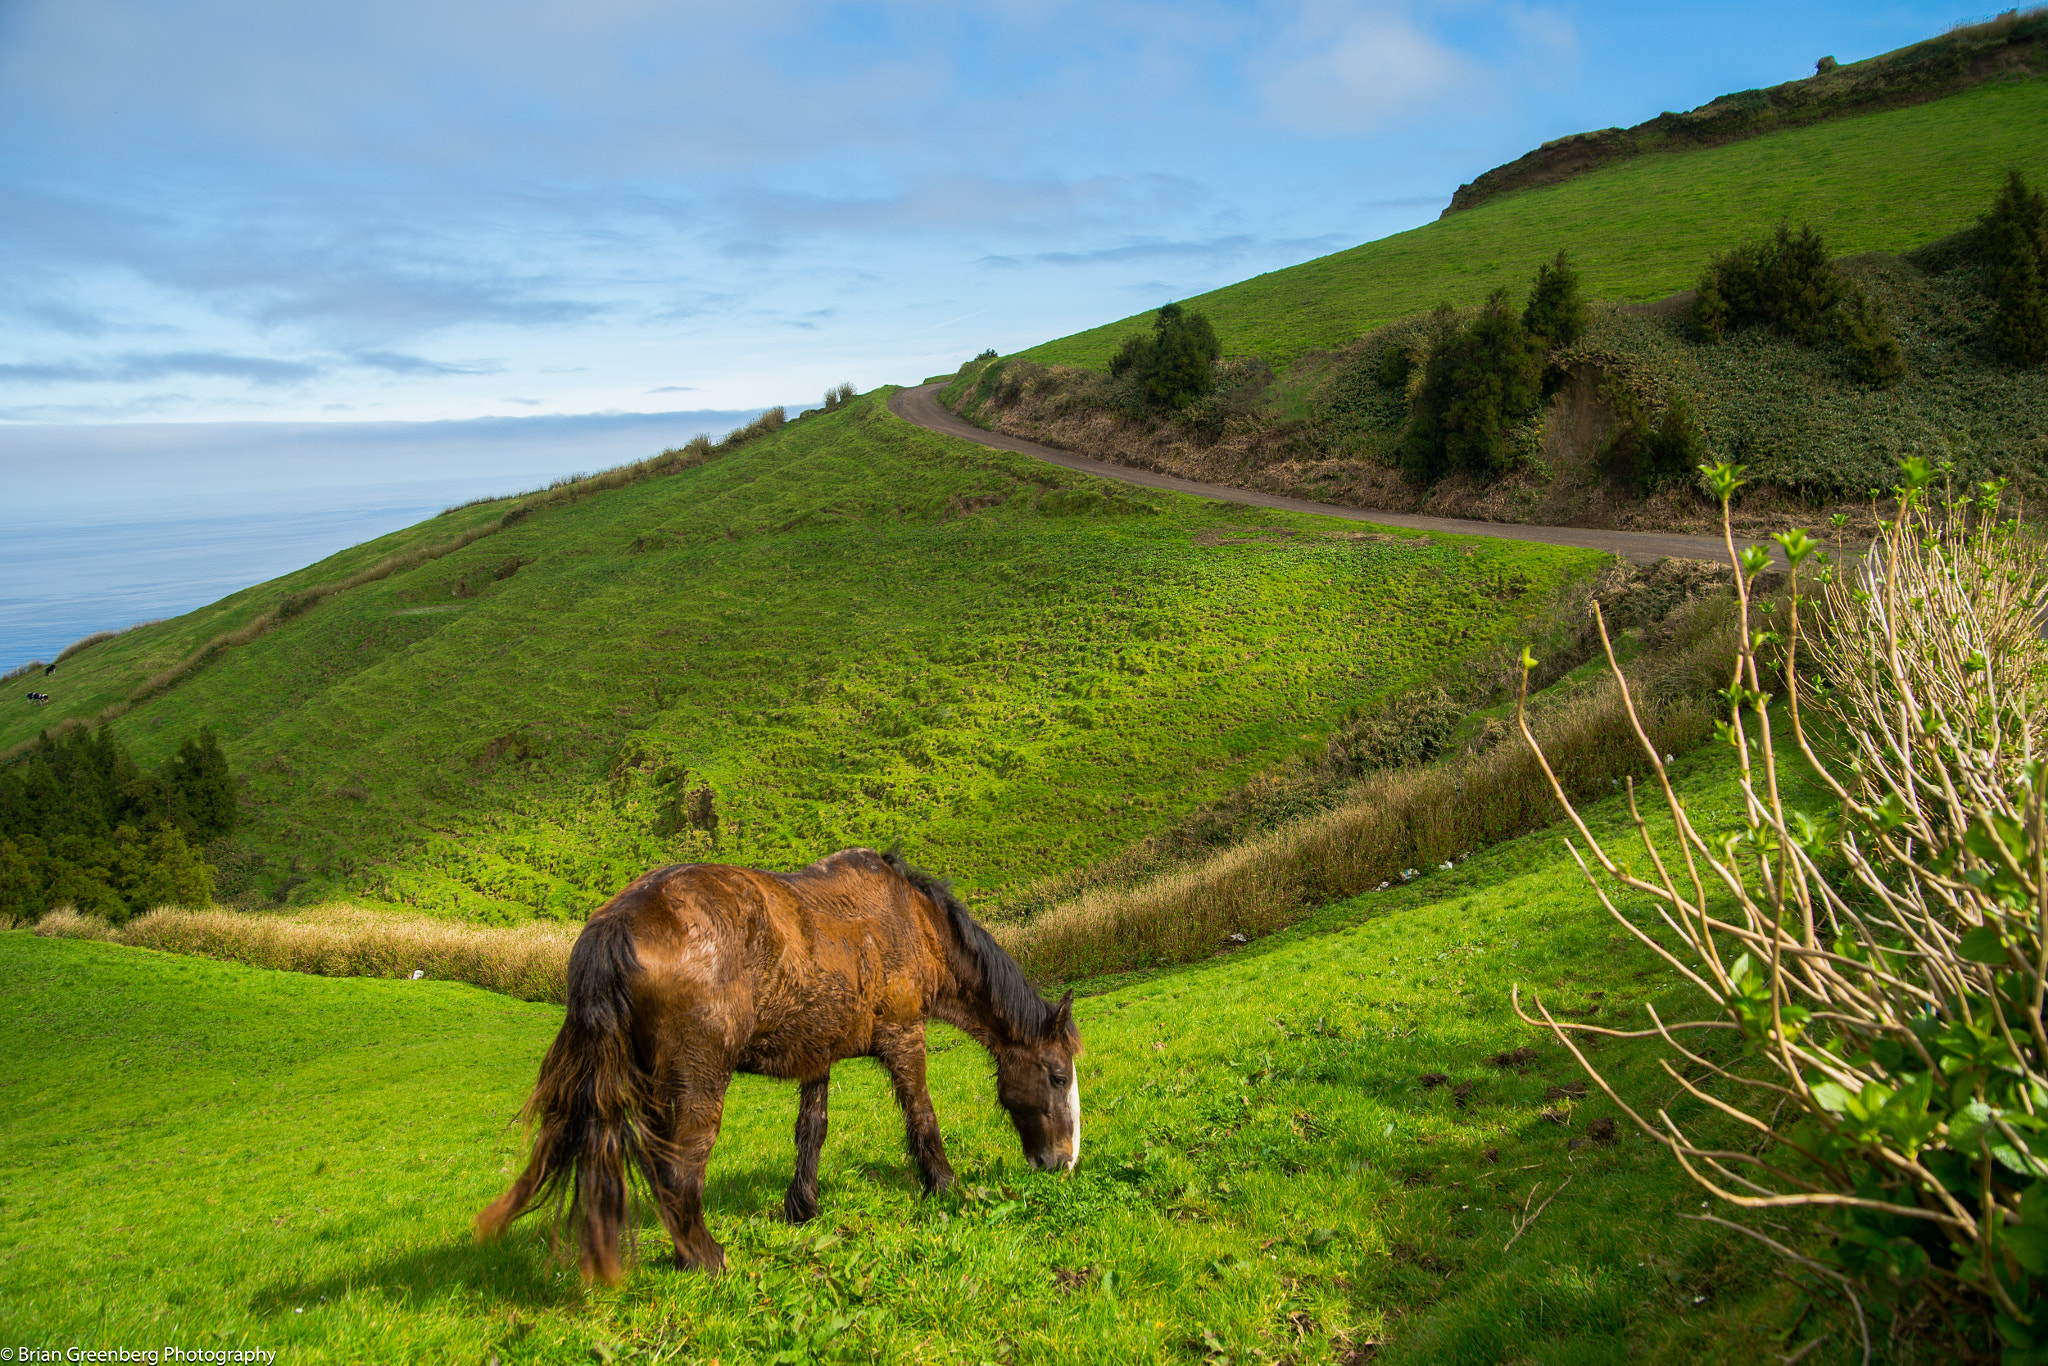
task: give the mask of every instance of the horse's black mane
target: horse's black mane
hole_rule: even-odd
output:
[[[912,866],[892,849],[883,855],[886,864],[945,911],[962,946],[981,969],[992,1009],[1021,1039],[1043,1038],[1051,1028],[1055,1009],[1038,994],[1015,959],[991,937],[952,893],[950,883]]]

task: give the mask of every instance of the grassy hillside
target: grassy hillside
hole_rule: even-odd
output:
[[[1719,148],[1642,156],[1556,185],[1504,195],[1429,225],[1186,300],[1210,317],[1228,353],[1255,355],[1280,369],[1313,349],[1338,347],[1384,322],[1447,302],[1475,304],[1497,285],[1523,291],[1537,264],[1561,248],[1570,250],[1594,297],[1646,301],[1692,287],[1709,256],[1771,229],[1780,219],[1811,222],[1838,254],[1903,251],[1962,229],[1984,211],[2005,169],[2019,166],[2037,183],[2048,178],[2048,79],[2038,77],[1985,86],[1937,102],[1786,131]],[[1150,328],[1149,312],[1027,349],[1021,354],[1035,362],[1103,367],[1124,336]]]
[[[735,1079],[706,1197],[732,1271],[717,1281],[667,1270],[650,1212],[641,1212],[644,1262],[618,1290],[583,1291],[531,1221],[494,1248],[472,1246],[468,1221],[509,1179],[519,1140],[507,1127],[561,1013],[453,984],[307,978],[95,944],[0,933],[0,974],[19,1009],[0,1071],[11,1122],[0,1129],[0,1287],[13,1343],[267,1348],[287,1360],[1052,1362],[1603,1362],[1763,1359],[1823,1335],[1809,1366],[1854,1360],[1847,1325],[1802,1310],[1798,1284],[1732,1234],[1674,1216],[1701,1210],[1697,1194],[1651,1144],[1608,1127],[1612,1106],[1569,1094],[1573,1065],[1508,1014],[1507,986],[1518,980],[1574,1012],[1639,1019],[1642,1000],[1673,1010],[1678,989],[1596,909],[1555,838],[1534,837],[1479,854],[1455,871],[1326,909],[1312,924],[1223,959],[1083,998],[1085,1155],[1071,1179],[1026,1172],[976,1047],[937,1029],[932,1089],[963,1188],[935,1201],[917,1197],[885,1081],[865,1062],[838,1069],[819,1220],[800,1232],[779,1222],[795,1091],[755,1077]],[[1680,763],[1696,822],[1733,825],[1738,815],[1721,747]],[[1634,1088],[1672,1091],[1637,1045],[1609,1044],[1601,1059]],[[1626,813],[1610,802],[1593,813],[1600,830],[1621,837]],[[1517,1222],[1554,1193],[1557,1199],[1516,1239]],[[1487,1061],[1533,1043],[1533,1058]]]
[[[1556,184],[1605,164],[1643,154],[1722,145],[1779,130],[1944,98],[1981,84],[2037,75],[2048,65],[2048,10],[2037,6],[2024,14],[2012,9],[1985,23],[1959,25],[1932,39],[1846,65],[1822,58],[1813,75],[1767,88],[1731,93],[1685,113],[1666,112],[1631,128],[1613,128],[1556,139],[1459,187],[1444,215],[1466,210],[1492,197],[1539,185]]]
[[[917,429],[888,414],[879,394],[699,466],[524,516],[476,543],[324,599],[134,707],[113,724],[143,762],[209,723],[247,781],[238,849],[224,853],[224,891],[249,900],[343,896],[486,920],[581,916],[646,867],[695,856],[788,867],[845,844],[893,842],[973,889],[997,889],[1100,858],[1309,743],[1353,708],[1504,641],[1558,586],[1599,562],[1592,553],[1464,539],[1378,536],[1351,524],[1135,490]],[[10,716],[0,744],[123,697],[205,633],[183,618],[85,650],[59,669],[48,710]],[[500,508],[447,516],[405,535],[424,540],[503,520]],[[231,610],[255,613],[284,590],[265,585]],[[348,568],[330,561],[293,577],[326,583]]]

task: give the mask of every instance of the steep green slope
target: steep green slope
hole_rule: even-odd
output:
[[[1933,39],[1846,65],[1824,58],[1811,76],[1770,87],[1727,94],[1685,113],[1666,112],[1631,128],[1613,128],[1556,139],[1459,187],[1444,215],[1467,210],[1497,195],[1565,180],[1627,157],[1723,145],[1780,130],[1949,97],[1975,86],[2040,74],[2048,63],[2048,10],[2037,7],[2023,14],[2013,9],[1988,22],[1958,26]]]
[[[644,868],[695,856],[788,867],[845,844],[894,842],[974,890],[1001,889],[1105,855],[1317,738],[1349,710],[1502,640],[1596,554],[1488,541],[1377,536],[1345,523],[1130,489],[911,427],[874,396],[703,465],[536,513],[459,550],[325,599],[128,711],[114,726],[142,761],[210,723],[247,782],[244,832],[226,861],[223,891],[245,901],[346,896],[477,918],[580,917]],[[60,702],[85,715],[102,699],[130,695],[180,622],[86,650],[64,666]]]
[[[1616,1022],[1689,1009],[1672,977],[1603,917],[1556,839],[1539,835],[1482,853],[1456,870],[1325,910],[1315,923],[1234,956],[1081,999],[1085,1154],[1072,1177],[1029,1173],[991,1093],[985,1054],[948,1028],[935,1028],[931,1087],[962,1188],[935,1201],[918,1197],[885,1079],[866,1061],[837,1069],[817,1222],[798,1231],[780,1221],[795,1095],[788,1084],[736,1078],[707,1187],[708,1216],[732,1259],[725,1277],[682,1276],[667,1268],[651,1211],[640,1211],[642,1263],[617,1290],[582,1291],[535,1219],[490,1248],[470,1243],[469,1219],[507,1183],[520,1149],[512,1117],[562,1013],[448,983],[319,979],[99,945],[0,933],[0,978],[22,1003],[0,1073],[12,1120],[0,1132],[0,1284],[11,1342],[266,1348],[288,1362],[440,1360],[571,1363],[598,1360],[976,1362],[1355,1361],[1455,1363],[1763,1360],[1823,1336],[1808,1366],[1856,1360],[1853,1328],[1801,1309],[1781,1269],[1735,1233],[1672,1216],[1701,1210],[1698,1194],[1659,1150],[1627,1130],[1608,1101],[1569,1095],[1577,1069],[1509,1014],[1508,984],[1536,985],[1551,1004]],[[1602,1067],[1696,1132],[1715,1130],[1635,1043],[1608,1043]],[[1740,823],[1726,748],[1681,761],[1680,788],[1708,828]],[[1590,812],[1603,837],[1627,841],[1627,810],[1613,800]],[[1526,1043],[1532,1058],[1487,1061]],[[1516,1224],[1555,1195],[1522,1236]]]
[[[1560,184],[1508,194],[1426,226],[1185,300],[1210,317],[1228,353],[1256,355],[1281,368],[1312,349],[1338,347],[1384,322],[1447,302],[1475,304],[1497,285],[1523,291],[1535,267],[1561,247],[1571,252],[1593,296],[1618,300],[1655,299],[1692,286],[1708,258],[1785,220],[1810,222],[1838,255],[1904,251],[1966,227],[1984,211],[2005,169],[2020,166],[2036,183],[2048,178],[2048,77],[1983,86],[1941,101],[1781,132],[1718,148],[1638,157]],[[1150,328],[1149,312],[1033,347],[1020,354],[1037,362],[1102,367],[1125,336]]]

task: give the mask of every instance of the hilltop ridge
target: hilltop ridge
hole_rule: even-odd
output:
[[[1726,94],[1687,112],[1666,112],[1632,127],[1589,131],[1553,140],[1458,187],[1440,220],[1517,190],[1560,183],[1614,163],[1650,153],[1705,149],[1838,118],[1938,100],[1987,82],[2031,78],[2048,68],[2048,6],[2012,11],[1984,23],[1957,27],[1938,37],[1844,66],[1821,57],[1814,75],[1775,86]]]

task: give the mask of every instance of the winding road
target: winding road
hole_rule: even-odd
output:
[[[948,380],[900,390],[888,398],[890,412],[916,425],[989,447],[1021,453],[1072,470],[1137,485],[1230,502],[1316,514],[1398,528],[1489,537],[1605,551],[1639,563],[1670,557],[1726,563],[1728,550],[1720,538],[1676,533],[1638,532],[1539,526],[1445,518],[1342,506],[1228,486],[1208,484],[1096,460],[1006,434],[982,430],[942,407],[936,397]]]

